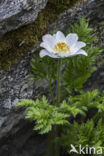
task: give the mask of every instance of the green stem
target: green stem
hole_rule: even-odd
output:
[[[54,156],[54,145],[53,141],[54,135],[54,129],[52,129],[52,130],[49,134],[48,138],[48,142],[47,147],[46,156]],[[48,81],[49,89],[52,101],[53,105],[55,105],[55,101],[53,92],[52,87],[52,83],[51,79],[48,78],[47,81]]]
[[[61,90],[60,86],[61,80],[61,59],[58,60],[57,73],[57,105],[56,106],[58,107],[60,103],[60,94]],[[55,156],[59,156],[60,154],[60,147],[59,143],[56,143],[55,146]],[[58,137],[59,133],[59,130],[57,126],[56,129],[55,137]]]
[[[55,106],[55,101],[53,92],[51,84],[51,80],[48,80],[49,88],[52,100],[52,101]]]
[[[60,86],[61,74],[60,75],[61,71],[61,59],[58,60],[57,73],[57,107],[59,105],[60,101]]]
[[[58,137],[59,133],[59,131],[57,127],[54,127],[50,133],[49,132],[48,140],[48,144],[47,149],[46,156],[59,156],[60,154],[60,147],[59,143],[54,144],[54,147],[53,144],[53,140],[52,142],[53,138],[54,138]],[[61,59],[58,60],[57,73],[57,99],[56,106],[58,107],[60,103],[60,90],[61,92],[60,88],[61,74],[60,76],[61,70]],[[53,92],[51,84],[51,81],[52,80],[48,79],[49,88],[53,104],[55,105],[55,101]]]
[[[46,156],[53,156],[54,154],[54,153],[53,140],[52,142],[53,138],[53,130],[49,133],[48,140],[46,154]]]

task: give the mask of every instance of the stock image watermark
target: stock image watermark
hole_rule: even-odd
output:
[[[103,154],[103,147],[98,147],[97,149],[94,147],[90,147],[87,145],[84,147],[80,144],[78,148],[74,147],[76,146],[72,144],[69,146],[71,146],[71,150],[70,150],[69,154],[73,153],[80,154],[99,154],[97,155],[102,154]]]

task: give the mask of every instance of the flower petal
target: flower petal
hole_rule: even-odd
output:
[[[55,40],[54,36],[47,34],[48,35],[44,35],[42,38],[43,42],[46,42],[44,43],[49,45],[47,46],[50,46],[53,50],[53,48],[55,44]]]
[[[42,39],[43,39],[43,42],[39,45],[44,48],[44,49],[40,51],[40,57],[48,56],[54,58],[61,58],[70,57],[78,55],[81,55],[79,54],[87,56],[87,53],[82,49],[80,49],[84,47],[87,45],[83,42],[79,42],[78,39],[78,38],[77,34],[70,33],[70,34],[65,37],[63,33],[60,31],[59,30],[56,34],[50,35],[51,34],[44,35]],[[61,51],[56,52],[58,51],[55,51],[54,46],[55,48],[55,44],[56,46],[58,42],[64,42],[69,46],[70,50],[71,51],[64,52],[64,50],[60,52]]]
[[[56,39],[56,34],[53,34],[54,39]]]
[[[64,35],[61,31],[58,31],[56,34],[56,38],[57,42],[65,42],[66,40],[65,36]]]
[[[81,54],[82,55],[88,56],[88,54],[82,49],[81,49],[75,54],[77,55]]]
[[[48,43],[44,42],[43,41],[40,45],[40,47],[42,47],[46,49],[47,51],[51,51],[54,52],[50,45]]]
[[[69,54],[65,57],[70,57],[78,55],[83,55],[88,56],[88,54],[83,50],[81,49],[76,53]]]
[[[59,56],[53,53],[51,53],[48,51],[44,49],[40,51],[40,57],[43,58],[44,56],[48,56],[54,58],[61,58]]]
[[[70,34],[66,36],[66,39],[67,43],[70,47],[78,41],[78,35],[73,33],[70,33]]]
[[[87,45],[83,42],[77,42],[70,47],[71,53],[75,53],[81,49],[82,48],[86,46]]]
[[[53,36],[49,34],[47,34],[43,36],[42,39],[44,42],[47,41],[49,41],[54,40]]]

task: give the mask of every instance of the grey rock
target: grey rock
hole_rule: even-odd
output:
[[[9,68],[8,71],[0,71],[0,155],[6,156],[10,155],[11,156],[44,156],[46,144],[47,142],[47,136],[41,136],[32,130],[34,123],[30,121],[26,121],[24,120],[25,112],[23,108],[18,108],[17,109],[16,104],[21,98],[25,98],[34,99],[35,95],[46,93],[47,95],[46,91],[48,87],[47,83],[44,81],[40,84],[36,83],[38,82],[30,81],[30,78],[33,76],[31,71],[30,64],[31,59],[33,55],[39,48],[39,42],[32,51],[24,54],[21,58],[18,59],[16,63]],[[102,14],[104,6],[104,1],[102,0],[96,0],[90,1],[88,0],[84,5],[80,4],[77,5],[73,8],[68,10],[61,14],[59,19],[54,23],[49,26],[49,28],[47,28],[47,32],[49,32],[57,28],[63,31],[71,24],[75,22],[79,21],[80,17],[83,16],[87,18],[90,18],[90,26],[95,27],[99,22],[104,20],[104,15]],[[86,88],[91,89],[97,88],[100,90],[104,90],[104,80],[103,76],[104,72],[104,63],[97,71],[92,74],[91,78],[90,78],[85,86]],[[100,41],[98,45],[103,45],[104,47],[104,42],[102,44]],[[100,33],[99,30],[99,26],[98,29],[98,33]],[[103,39],[104,41],[104,36],[103,35]]]
[[[26,25],[35,21],[40,10],[46,6],[48,0],[1,0],[0,3],[0,36],[4,34],[5,34],[5,33],[18,28],[23,25]]]

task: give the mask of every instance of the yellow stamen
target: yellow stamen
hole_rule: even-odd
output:
[[[68,45],[64,42],[60,42],[62,43],[58,42],[54,47],[54,50],[59,53],[63,53],[64,52],[65,53],[69,51],[70,51],[70,49]]]

